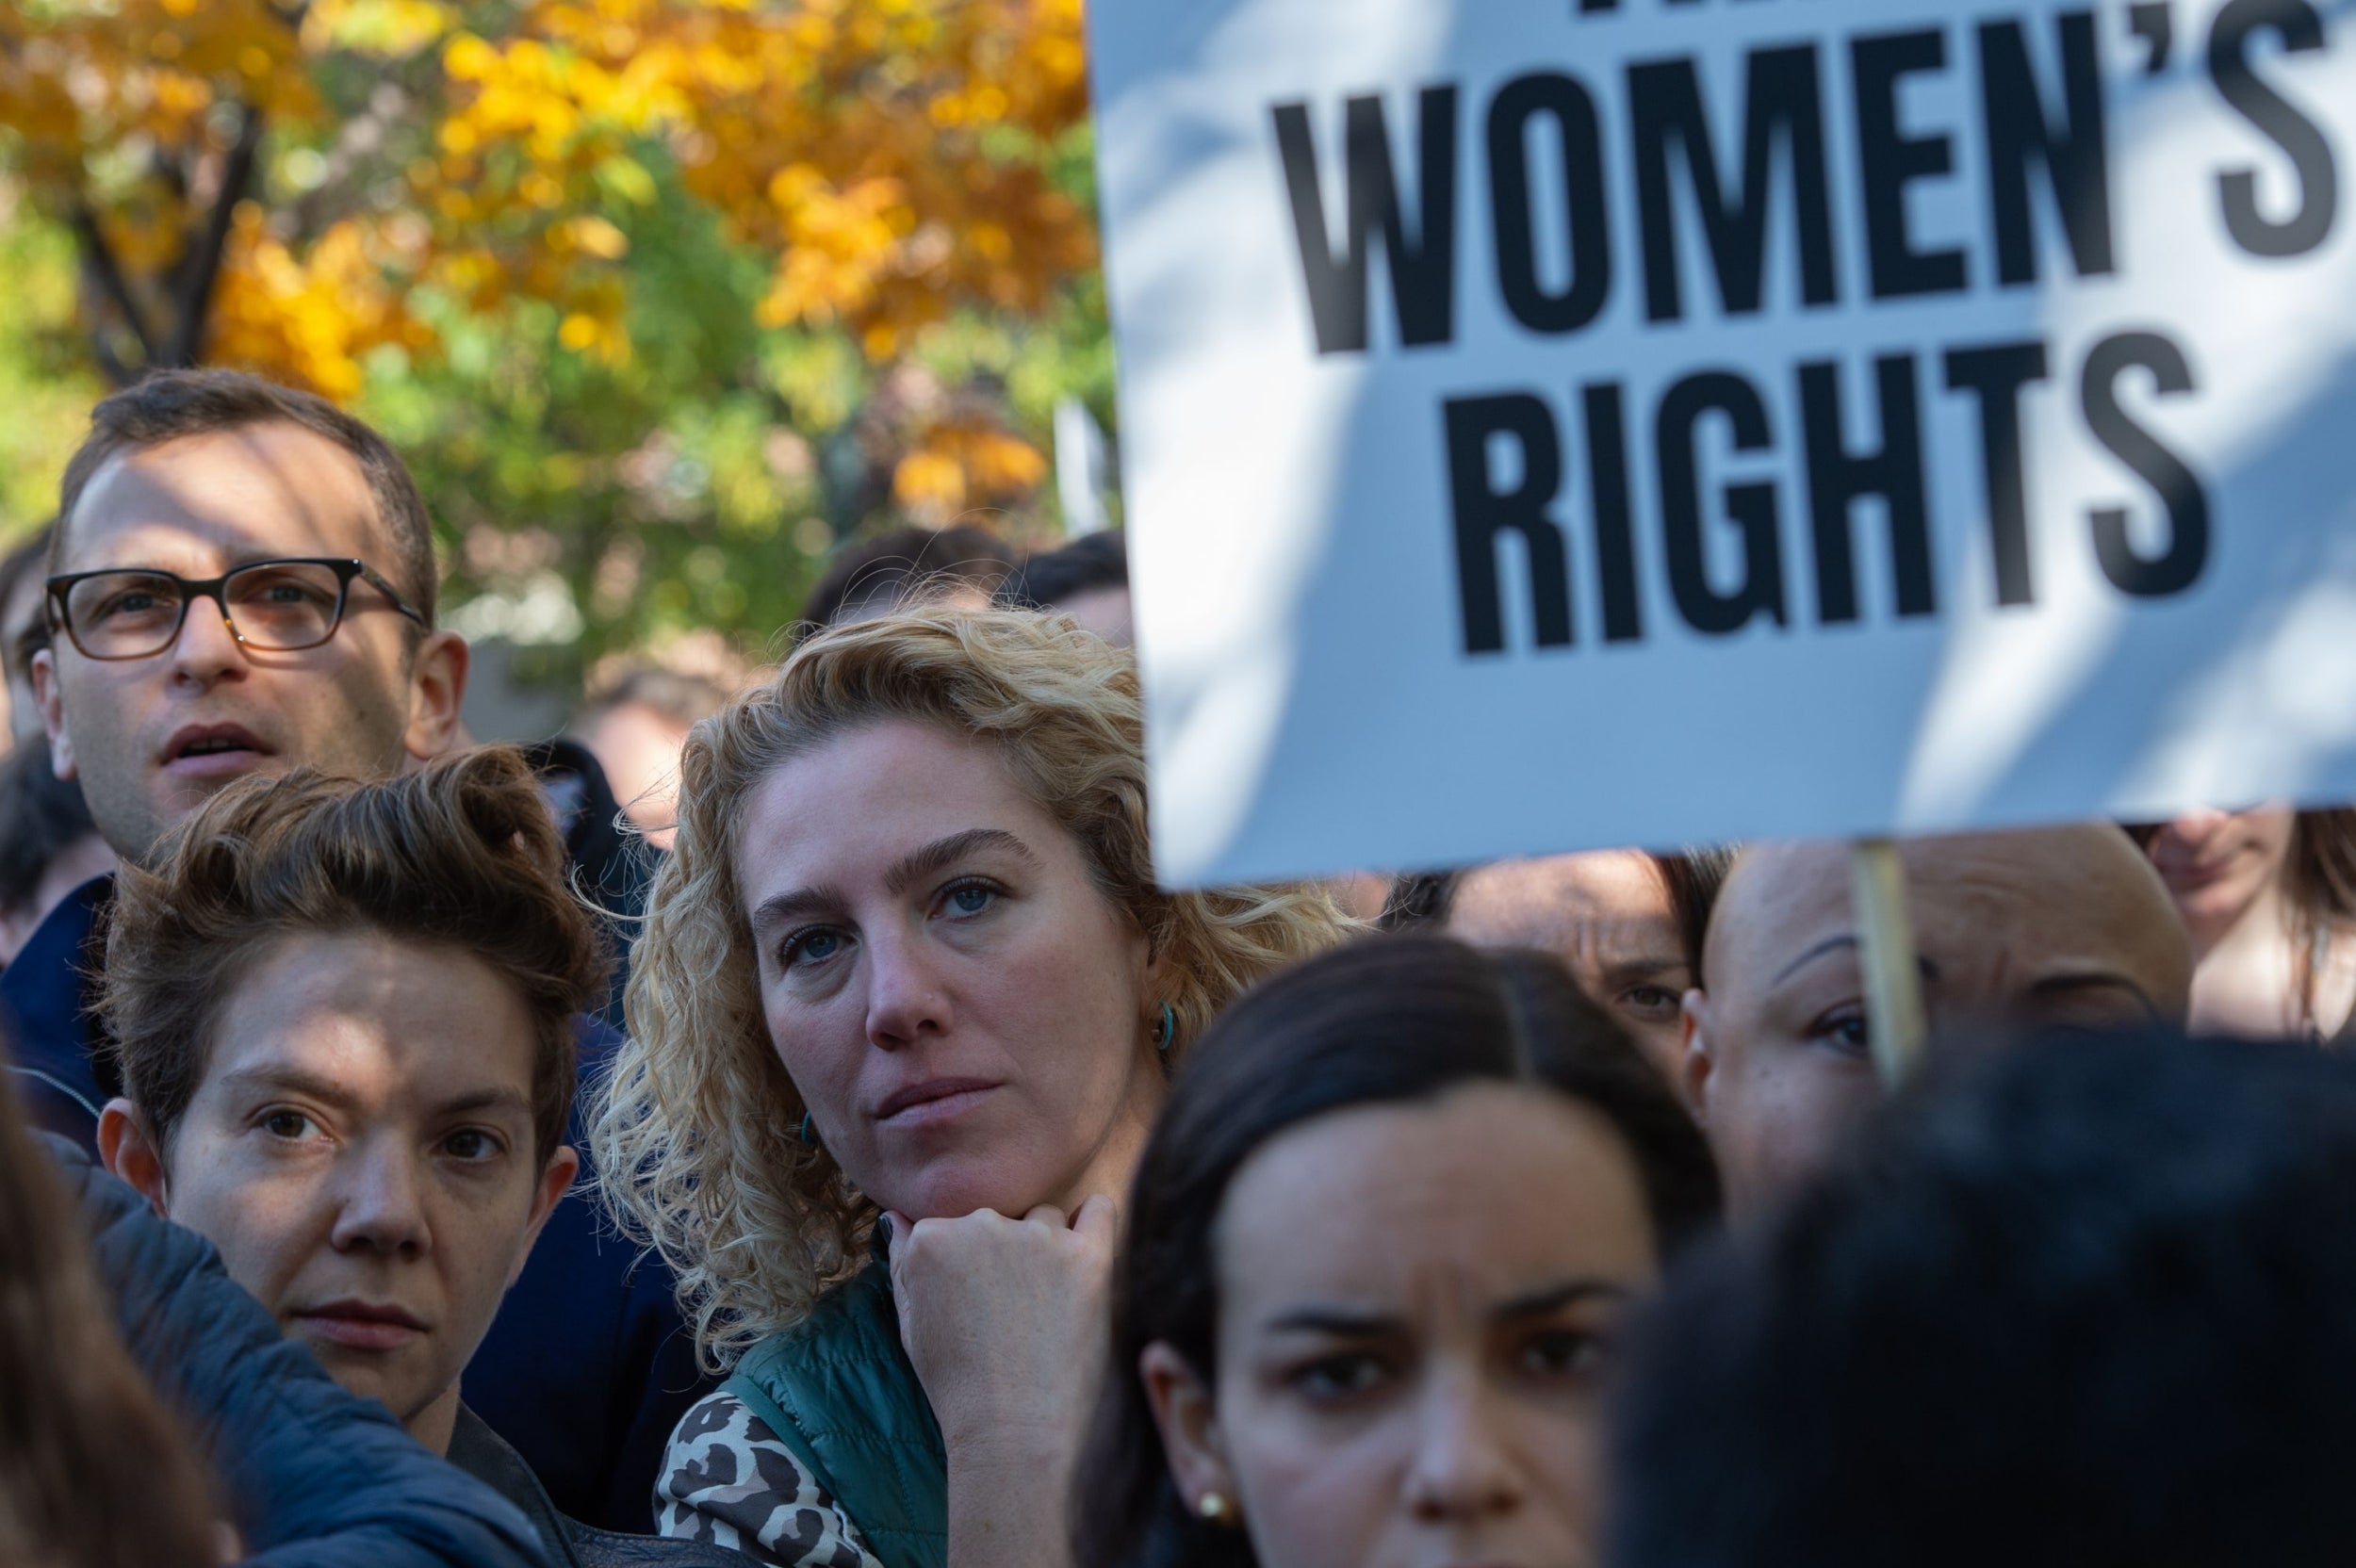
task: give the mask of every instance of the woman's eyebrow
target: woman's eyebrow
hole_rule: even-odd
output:
[[[1622,1299],[1632,1294],[1628,1285],[1612,1281],[1581,1278],[1546,1286],[1512,1298],[1492,1309],[1489,1315],[1494,1321],[1508,1322],[1548,1316],[1574,1303],[1592,1298]]]
[[[1308,1332],[1344,1338],[1365,1338],[1395,1333],[1401,1329],[1400,1319],[1377,1312],[1333,1306],[1311,1305],[1284,1311],[1263,1323],[1264,1332]]]
[[[912,886],[958,860],[986,850],[1004,852],[1034,867],[1039,864],[1038,858],[1019,837],[1003,829],[983,827],[954,834],[918,848],[898,861],[884,877],[885,889],[894,896],[902,895]]]
[[[1820,941],[1785,966],[1771,981],[1770,985],[1779,985],[1807,966],[1836,952],[1857,949],[1861,944],[1854,934],[1843,933]],[[1941,977],[1939,966],[1927,956],[1917,954],[1917,963],[1924,978],[1935,983]]]
[[[773,896],[763,901],[753,910],[749,923],[756,935],[761,934],[782,923],[815,913],[830,914],[839,911],[845,902],[838,890],[826,886],[796,890]]]

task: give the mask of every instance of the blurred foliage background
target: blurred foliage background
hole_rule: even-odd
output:
[[[153,365],[245,366],[338,399],[384,429],[416,468],[443,532],[453,626],[526,649],[537,678],[564,682],[618,649],[694,654],[699,641],[766,654],[833,545],[866,529],[982,514],[1017,540],[1058,532],[1049,451],[1055,406],[1076,398],[1110,429],[1113,372],[1095,245],[1079,0],[9,0],[0,16],[0,533],[38,527],[93,400]]]

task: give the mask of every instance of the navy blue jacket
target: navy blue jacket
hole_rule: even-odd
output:
[[[652,1491],[669,1432],[707,1385],[695,1367],[692,1342],[674,1303],[672,1275],[654,1259],[638,1264],[634,1250],[612,1233],[585,1183],[560,1201],[461,1383],[465,1402],[526,1459],[564,1513],[604,1528],[640,1534],[652,1528]],[[120,1089],[110,1058],[99,1051],[92,978],[103,957],[102,916],[112,878],[98,878],[57,906],[0,977],[0,1003],[15,1031],[14,1067],[33,1123],[94,1152],[97,1110]],[[581,1037],[581,1084],[591,1082],[620,1036],[597,1018],[583,1018]],[[581,1131],[578,1107],[572,1135],[578,1145]]]
[[[88,1227],[96,1271],[116,1305],[118,1326],[132,1358],[201,1443],[232,1508],[253,1568],[545,1568],[545,1548],[531,1522],[498,1493],[419,1446],[378,1402],[354,1397],[331,1380],[305,1348],[284,1339],[270,1314],[229,1279],[209,1241],[155,1217],[140,1195],[97,1168],[81,1148],[55,1137],[44,1140]]]

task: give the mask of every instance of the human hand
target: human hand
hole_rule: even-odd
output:
[[[935,1411],[957,1468],[988,1465],[993,1456],[1019,1466],[1076,1455],[1107,1350],[1108,1283],[1119,1225],[1114,1200],[1098,1194],[1071,1215],[1044,1204],[1017,1220],[986,1209],[962,1217],[914,1221],[892,1212],[890,1266],[902,1342]]]

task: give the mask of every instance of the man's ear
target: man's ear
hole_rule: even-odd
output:
[[[410,721],[403,740],[406,752],[416,761],[429,760],[465,745],[466,736],[461,715],[470,664],[470,649],[462,635],[445,630],[425,634],[413,660],[410,686]]]
[[[1216,1418],[1211,1392],[1186,1358],[1166,1341],[1154,1341],[1141,1351],[1137,1370],[1162,1440],[1170,1474],[1186,1508],[1195,1511],[1207,1494],[1219,1494],[1235,1510],[1241,1506]]]
[[[558,1201],[569,1191],[580,1172],[581,1163],[578,1152],[568,1144],[560,1144],[551,1155],[538,1179],[526,1234],[506,1280],[506,1288],[514,1285],[532,1251],[541,1232]]]
[[[1677,1084],[1695,1122],[1707,1129],[1710,1094],[1715,1063],[1710,1039],[1710,1005],[1709,996],[1697,988],[1685,992],[1680,1006],[1683,1054]]]
[[[60,780],[71,780],[76,777],[73,745],[62,706],[62,696],[52,648],[41,648],[31,657],[29,676],[49,743],[53,774]]]
[[[144,1112],[124,1097],[111,1099],[101,1112],[98,1128],[99,1153],[104,1168],[145,1196],[158,1217],[168,1217],[168,1175],[165,1168],[162,1149]]]

